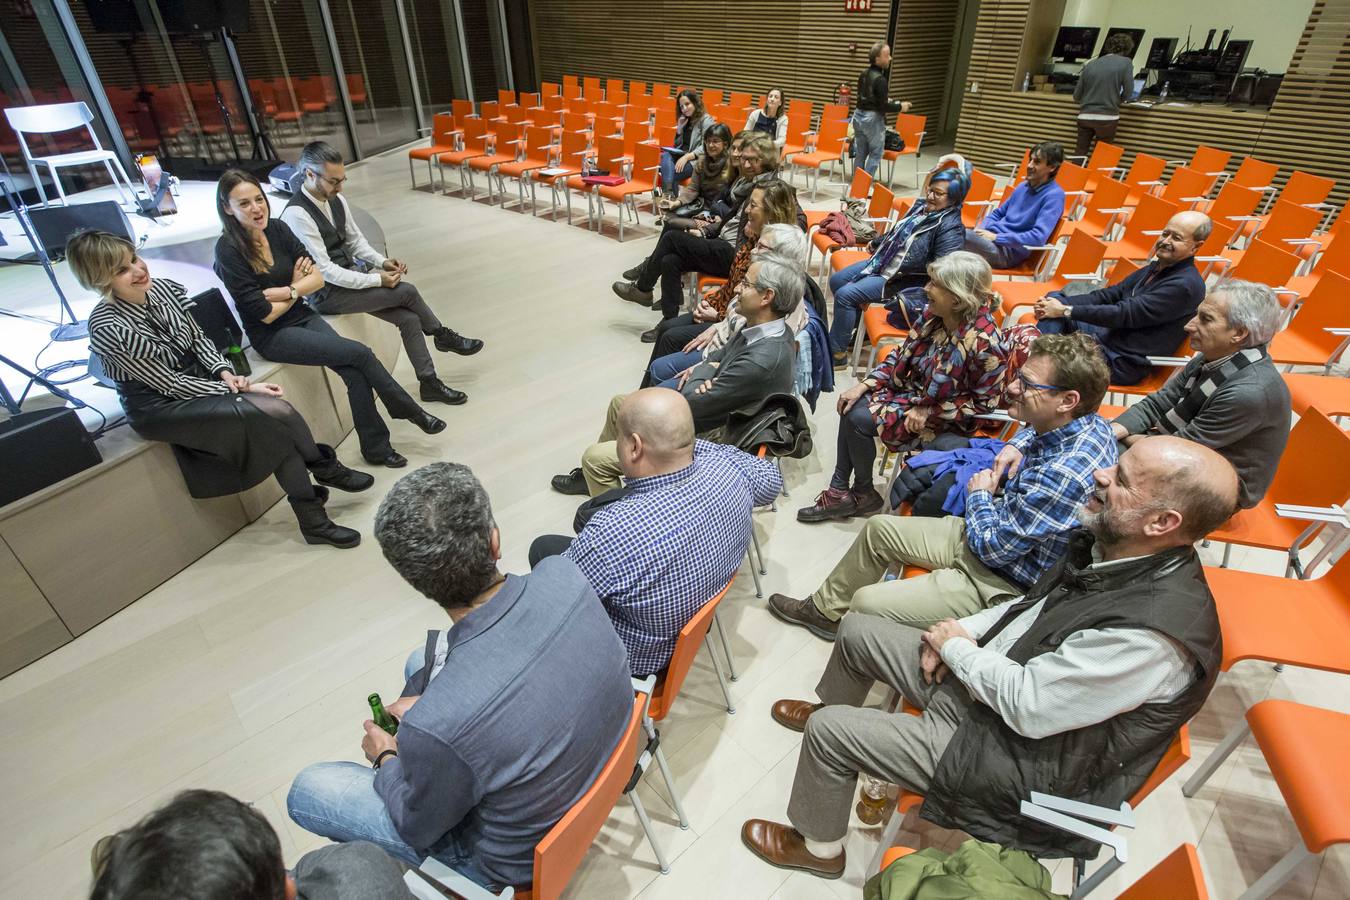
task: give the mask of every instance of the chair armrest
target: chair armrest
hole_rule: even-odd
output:
[[[1319,203],[1315,203],[1299,204],[1303,207],[1313,209],[1322,209],[1333,208],[1332,204],[1323,202]]]
[[[1089,274],[1075,274],[1059,275],[1055,277],[1064,279],[1066,281],[1095,281],[1100,280],[1101,276],[1095,273]]]
[[[1296,238],[1292,239],[1282,239],[1283,242],[1297,245],[1318,244],[1322,242],[1315,239],[1309,238],[1305,238],[1299,239]]]
[[[1002,422],[1010,422],[1017,421],[1005,412],[999,411],[995,411],[990,413],[980,413],[975,416],[977,419]]]
[[[1164,231],[1160,229],[1158,230],[1144,230],[1139,233],[1150,236],[1154,236],[1161,235]]]
[[[991,200],[986,201],[966,201],[965,205],[972,206],[995,206],[999,205],[999,201]]]
[[[1209,199],[1208,197],[1202,195],[1200,196],[1186,197],[1181,199],[1187,202],[1190,202],[1194,203]]]
[[[1057,245],[1024,245],[1024,249],[1035,251],[1046,251],[1055,249]]]
[[[1265,219],[1261,216],[1244,215],[1242,216],[1232,216],[1226,217],[1232,221],[1251,222],[1259,222]]]
[[[1345,527],[1350,527],[1350,515],[1342,508],[1337,506],[1319,507],[1275,503],[1275,511],[1279,517],[1315,522],[1322,522],[1336,524]]]
[[[1191,357],[1163,356],[1148,356],[1146,358],[1150,365],[1161,367],[1175,367],[1184,366],[1190,361]]]
[[[1137,184],[1140,186],[1156,186],[1165,185],[1166,182],[1159,180],[1150,180],[1146,181],[1142,181]]]
[[[1094,170],[1096,171],[1113,173],[1120,170],[1120,166],[1107,166],[1105,167],[1098,167]]]
[[[1271,288],[1275,294],[1283,294],[1295,297],[1299,297],[1301,296],[1300,292],[1283,286]]]
[[[863,217],[863,221],[874,223],[889,222],[891,221],[891,217],[887,216],[885,217]]]
[[[1098,212],[1110,214],[1115,214],[1132,213],[1135,208],[1133,207],[1117,207],[1119,208],[1100,209]]]
[[[1350,336],[1350,328],[1342,327],[1324,327],[1323,330],[1334,335],[1341,336]]]
[[[1076,190],[1074,191],[1066,191],[1064,192],[1066,196],[1087,196],[1090,194],[1085,190]]]
[[[1066,160],[1082,160],[1084,164],[1087,160],[1087,155],[1065,155],[1064,158]]]

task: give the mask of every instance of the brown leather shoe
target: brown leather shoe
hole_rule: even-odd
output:
[[[824,707],[824,703],[811,703],[807,701],[790,699],[776,701],[771,708],[771,715],[774,720],[784,727],[796,732],[803,732],[808,718],[816,711]]]
[[[849,518],[855,514],[857,506],[855,496],[848,489],[836,489],[831,487],[820,493],[812,506],[799,509],[797,513],[798,521],[810,523]]]
[[[786,595],[774,593],[768,600],[768,608],[773,615],[783,621],[804,627],[820,638],[829,641],[835,641],[839,622],[830,620],[818,610],[810,596],[802,600],[798,600]]]
[[[867,516],[881,511],[885,504],[883,497],[875,488],[869,487],[862,492],[852,491],[855,502],[854,516]]]
[[[804,839],[801,834],[789,826],[758,819],[750,819],[745,822],[741,831],[742,841],[751,851],[770,864],[780,868],[801,870],[828,879],[837,879],[843,874],[845,863],[845,854],[841,851],[835,858],[825,859],[815,856],[806,849]]]

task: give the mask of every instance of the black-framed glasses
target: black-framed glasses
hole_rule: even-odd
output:
[[[1015,376],[1016,380],[1020,383],[1024,391],[1031,390],[1043,390],[1061,392],[1065,390],[1065,388],[1058,386],[1034,382],[1028,379],[1020,370]]]
[[[336,188],[344,184],[347,179],[346,177],[338,178],[334,178],[327,176],[315,174],[318,178],[318,179],[329,184],[331,186]]]

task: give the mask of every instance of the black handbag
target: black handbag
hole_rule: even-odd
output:
[[[884,138],[884,149],[887,151],[903,151],[905,147],[904,139],[895,129],[887,129]]]

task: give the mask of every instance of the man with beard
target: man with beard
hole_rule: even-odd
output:
[[[921,815],[937,824],[1040,857],[1093,856],[1098,845],[1023,818],[1018,807],[1034,790],[1114,808],[1143,785],[1179,729],[1203,704],[1217,676],[1222,649],[1217,613],[1193,544],[1233,514],[1239,493],[1234,468],[1214,450],[1176,437],[1151,436],[1132,444],[1115,466],[1094,472],[1095,488],[1078,515],[1084,527],[1072,535],[1064,558],[1018,598],[958,620],[945,620],[923,631],[876,616],[846,615],[817,692],[821,702],[779,700],[771,709],[776,722],[805,734],[784,825],[754,818],[743,824],[742,842],[768,863],[835,879],[844,871],[844,842],[858,773],[867,772],[925,796]],[[876,679],[896,688],[922,715],[860,707]]]
[[[1191,210],[1173,215],[1157,239],[1152,261],[1117,284],[1088,293],[1069,296],[1058,290],[1048,294],[1036,303],[1037,326],[1042,334],[1082,332],[1091,336],[1100,344],[1110,366],[1113,385],[1135,385],[1151,372],[1148,356],[1171,356],[1185,338],[1184,326],[1192,318],[1205,295],[1205,283],[1193,259],[1212,231],[1212,222],[1205,214]]]

